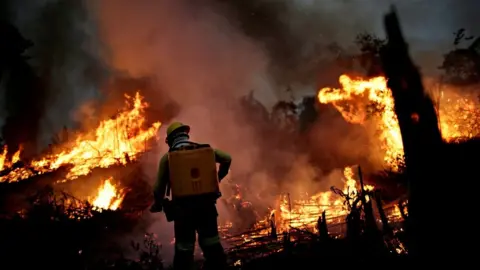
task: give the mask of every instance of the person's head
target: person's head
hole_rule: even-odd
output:
[[[171,146],[174,140],[179,137],[189,137],[190,127],[180,122],[174,122],[168,126],[166,133],[165,143]]]

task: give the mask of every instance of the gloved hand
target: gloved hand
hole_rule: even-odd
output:
[[[150,211],[152,213],[156,213],[161,212],[163,211],[163,207],[162,204],[156,203],[156,202],[151,206]]]

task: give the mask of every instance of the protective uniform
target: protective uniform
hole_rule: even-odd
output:
[[[216,201],[220,195],[218,184],[228,173],[231,162],[230,155],[220,150],[211,148],[208,144],[200,144],[189,141],[189,126],[176,122],[168,127],[166,141],[170,148],[169,152],[161,158],[157,182],[154,187],[154,194],[155,202],[150,211],[159,212],[165,210],[168,219],[167,207],[165,203],[165,196],[172,192],[172,200],[169,208],[174,221],[175,245],[174,269],[191,269],[193,265],[194,248],[196,239],[196,233],[198,233],[199,244],[203,252],[206,268],[213,269],[223,269],[226,265],[226,256],[221,244],[218,231]],[[220,165],[217,173],[216,162]]]

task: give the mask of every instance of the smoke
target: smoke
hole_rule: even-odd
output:
[[[136,77],[149,76],[155,78],[159,97],[167,97],[180,105],[180,113],[174,119],[188,123],[192,129],[192,140],[209,143],[232,154],[234,161],[232,172],[237,175],[249,173],[258,161],[258,147],[254,123],[246,123],[239,113],[238,99],[255,89],[255,96],[266,103],[274,103],[276,98],[267,71],[268,59],[257,43],[233,27],[223,15],[223,8],[213,3],[206,5],[206,1],[145,1],[121,1],[104,1],[97,4],[102,35],[111,52],[111,67]],[[158,235],[163,243],[165,252],[172,251],[165,243],[170,243],[173,238],[173,229],[163,218],[153,223],[150,230]],[[153,182],[156,178],[159,155],[165,153],[165,146],[160,145],[158,154],[145,162],[145,173],[149,174]],[[220,208],[221,213],[225,210]]]
[[[154,77],[159,97],[168,97],[180,105],[179,114],[174,118],[192,125],[192,140],[208,143],[232,153],[234,159],[232,171],[233,176],[246,175],[257,182],[248,184],[258,189],[255,193],[261,193],[265,190],[274,189],[277,193],[283,189],[304,192],[315,178],[321,178],[323,173],[309,165],[308,159],[301,159],[289,150],[275,149],[270,161],[260,160],[261,153],[265,150],[258,135],[258,124],[247,122],[238,109],[236,99],[252,91],[265,104],[274,104],[281,89],[291,83],[309,86],[316,84],[319,67],[328,57],[324,47],[335,41],[341,44],[351,44],[357,33],[365,31],[372,31],[382,36],[382,15],[388,8],[387,4],[373,7],[370,3],[358,3],[354,1],[201,1],[135,1],[118,0],[97,2],[101,35],[111,51],[110,66],[136,77]],[[369,155],[370,142],[361,127],[350,127],[337,117],[317,124],[313,148],[325,155],[324,160],[339,158],[348,165]],[[443,40],[448,44],[452,30],[465,25],[448,24],[440,18],[429,20],[426,27],[418,27],[420,20],[424,22],[425,7],[414,5],[398,3],[399,12],[408,38],[414,50],[439,51]],[[259,165],[279,159],[290,161],[291,170],[281,179],[273,179],[263,172],[254,170]],[[162,243],[169,243],[173,236],[171,226],[162,219],[155,222],[150,229],[161,237]],[[154,182],[160,156],[167,148],[160,144],[158,154],[145,161],[145,171]],[[433,25],[447,34],[434,36],[437,31],[430,31],[428,25]],[[292,183],[278,188],[273,182],[281,180]],[[430,10],[438,15],[445,11],[437,5]],[[226,210],[219,206],[221,215],[227,215]],[[334,176],[326,176],[330,185]],[[303,188],[293,188],[300,183],[305,184]],[[273,139],[277,134],[269,134]]]
[[[250,186],[255,187],[257,195],[270,189],[278,190],[270,176],[264,172],[255,170],[259,165],[283,159],[291,163],[291,169],[282,180],[292,183],[282,188],[303,192],[311,186],[311,181],[322,176],[322,172],[310,166],[307,158],[300,158],[289,150],[276,149],[270,160],[259,159],[266,150],[257,130],[260,124],[248,122],[238,107],[238,98],[253,90],[255,97],[268,107],[275,103],[286,85],[298,85],[292,90],[316,89],[319,75],[326,80],[338,77],[327,64],[330,54],[324,49],[329,43],[351,44],[356,34],[367,31],[383,36],[382,16],[388,7],[387,3],[348,1],[291,1],[245,0],[225,1],[217,0],[203,1],[185,0],[139,1],[119,0],[89,1],[88,10],[83,1],[68,1],[54,0],[32,1],[14,1],[15,21],[25,35],[35,41],[34,62],[43,77],[48,78],[50,93],[47,115],[44,120],[45,129],[41,137],[46,141],[50,133],[75,119],[80,104],[100,96],[99,88],[106,77],[120,73],[132,76],[153,78],[155,92],[153,98],[169,98],[179,105],[179,114],[174,118],[192,126],[192,140],[209,143],[233,154],[233,176],[249,175]],[[473,1],[463,1],[463,8],[452,1],[435,2],[429,1],[392,1],[397,5],[402,25],[415,56],[423,56],[416,59],[426,70],[438,66],[437,59],[450,45],[452,32],[462,26],[474,33],[480,30],[471,24],[475,9]],[[316,149],[326,163],[333,159],[356,160],[369,155],[364,146],[370,143],[367,136],[356,127],[349,127],[341,119],[332,117],[315,126],[312,150]],[[158,234],[164,245],[164,251],[173,251],[167,247],[173,237],[172,224],[166,222],[161,214],[150,217],[155,221],[149,230]],[[146,157],[143,170],[153,182],[156,178],[158,161],[167,148],[159,144],[158,151]],[[340,177],[336,171],[325,178],[329,186]],[[88,105],[80,109],[83,115],[94,115]],[[305,183],[304,187],[293,188],[299,182]],[[221,215],[228,213],[220,206]],[[273,139],[277,134],[267,134]]]
[[[51,136],[64,126],[71,127],[75,125],[75,114],[79,106],[89,100],[101,98],[99,90],[107,74],[107,68],[104,64],[104,51],[97,32],[97,25],[94,14],[89,12],[84,1],[43,0],[39,1],[18,0],[10,3],[13,22],[26,37],[34,42],[34,47],[27,53],[32,57],[31,62],[38,74],[45,81],[48,94],[45,106],[47,109],[41,123],[42,129],[39,135],[39,140],[43,146],[50,142]]]
[[[384,165],[382,156],[383,152],[378,148],[379,144],[376,133],[374,135],[376,129],[368,126],[347,123],[336,109],[330,106],[322,105],[322,113],[308,134],[307,139],[310,146],[310,154],[325,170],[350,166],[353,164],[359,164],[369,171],[373,171],[377,169],[382,169]]]
[[[349,50],[354,50],[353,45],[354,38],[358,33],[367,32],[375,34],[381,37],[385,36],[383,28],[383,16],[393,3],[398,12],[405,35],[415,60],[422,67],[423,72],[436,73],[443,54],[452,48],[453,37],[452,33],[460,28],[465,28],[472,34],[480,33],[480,27],[477,22],[477,15],[476,11],[480,5],[478,1],[473,0],[461,1],[447,0],[439,2],[434,0],[402,1],[395,0],[385,1],[349,1],[327,0],[323,1],[305,0],[285,0],[281,1],[261,0],[248,0],[244,1],[221,1],[229,4],[235,12],[232,20],[237,20],[246,34],[260,40],[268,50],[272,58],[272,69],[288,83],[296,81],[302,84],[314,84],[325,71],[325,76],[331,76],[330,71],[331,67],[323,67],[323,63],[327,64],[326,46],[334,41]]]
[[[334,42],[353,53],[357,50],[353,42],[357,34],[364,32],[372,33],[384,38],[383,17],[393,3],[398,12],[403,30],[415,63],[419,65],[423,75],[436,76],[444,54],[453,48],[453,33],[460,28],[466,28],[468,32],[475,35],[480,32],[477,17],[478,1],[473,0],[461,2],[449,0],[438,2],[432,0],[414,1],[348,1],[328,0],[324,1],[304,0],[281,1],[261,0],[247,1],[221,1],[230,7],[230,20],[236,22],[246,34],[264,45],[271,60],[269,68],[275,76],[276,83],[282,86],[291,85],[294,92],[308,93],[314,95],[319,87],[334,86],[341,71],[331,60],[331,51],[327,49],[328,45]],[[370,129],[346,125],[341,117],[335,117],[327,113],[315,125],[311,133],[311,148],[325,166],[351,161],[377,165],[381,163],[381,156],[375,151],[371,150],[375,148]]]

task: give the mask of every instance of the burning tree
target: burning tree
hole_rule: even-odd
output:
[[[6,146],[0,154],[0,191],[2,200],[0,204],[0,227],[3,232],[11,232],[12,236],[1,235],[3,240],[10,245],[11,250],[2,252],[6,257],[18,259],[21,247],[16,242],[28,239],[35,242],[31,254],[39,254],[38,263],[46,259],[51,266],[58,262],[46,254],[47,250],[56,256],[61,256],[78,265],[91,264],[99,254],[117,256],[123,252],[123,248],[111,248],[116,235],[128,233],[138,223],[140,214],[149,204],[148,198],[152,190],[142,188],[142,179],[138,172],[136,163],[142,154],[148,151],[156,136],[161,123],[157,122],[147,125],[145,111],[148,105],[138,91],[134,96],[126,95],[124,108],[111,117],[100,121],[93,131],[70,133],[52,147],[52,151],[31,159],[21,159],[22,148],[10,155]],[[98,186],[88,185],[94,181],[99,182]],[[141,199],[136,197],[138,192],[143,192]],[[69,194],[72,192],[82,196],[78,197]],[[51,238],[46,240],[45,234]],[[64,189],[70,190],[67,194]]]
[[[40,174],[51,172],[58,169],[63,166],[69,166],[65,179],[57,180],[61,182],[75,179],[81,176],[89,174],[93,168],[105,168],[117,164],[126,164],[138,158],[138,154],[145,151],[148,141],[156,136],[157,131],[160,126],[159,122],[154,123],[146,129],[142,129],[145,122],[143,115],[143,111],[149,105],[142,100],[142,98],[138,92],[135,97],[126,96],[126,107],[113,118],[102,121],[94,132],[86,134],[80,134],[78,137],[57,149],[55,153],[30,161],[26,166],[12,169],[14,162],[2,167],[2,171],[9,169],[11,170],[0,178],[0,182],[13,182],[22,180]]]

